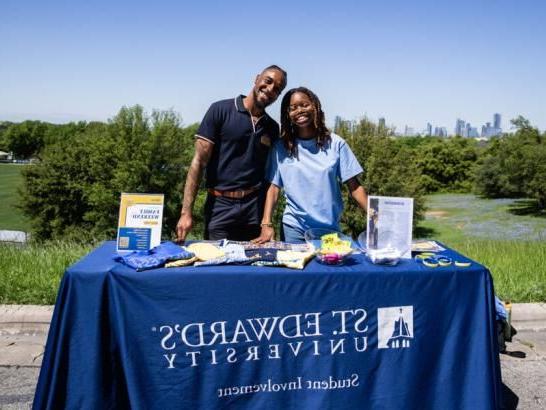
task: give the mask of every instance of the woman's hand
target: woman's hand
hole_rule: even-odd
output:
[[[273,227],[271,226],[262,226],[261,228],[261,232],[259,237],[252,240],[251,241],[252,243],[261,244],[268,242],[273,240],[275,236],[275,232]]]
[[[261,222],[261,233],[259,237],[252,240],[251,242],[258,244],[262,244],[274,240],[275,234],[272,222],[272,217],[278,198],[280,192],[280,188],[274,184],[270,184],[266,194],[266,198],[263,215]]]

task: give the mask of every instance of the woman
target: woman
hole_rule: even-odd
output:
[[[304,231],[311,228],[322,228],[339,230],[339,222],[343,207],[340,183],[347,183],[352,196],[364,211],[367,205],[367,194],[356,178],[363,170],[350,148],[343,139],[326,128],[324,116],[319,99],[313,92],[303,86],[288,91],[281,102],[281,139],[276,143],[269,159],[268,179],[271,183],[267,193],[261,227],[261,235],[253,241],[263,243],[274,239],[274,229],[272,223],[272,216],[282,188],[286,199],[286,206],[283,216],[283,231],[280,238],[288,242],[304,242]]]

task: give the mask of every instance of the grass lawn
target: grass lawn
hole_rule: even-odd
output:
[[[428,209],[426,220],[420,224],[420,232],[422,236],[436,239],[466,255],[489,268],[494,279],[496,293],[503,299],[518,302],[546,302],[546,214],[527,213],[525,209],[530,209],[526,201],[509,199],[487,200],[468,195],[443,194],[428,196]]]
[[[511,200],[483,200],[470,195],[443,194],[428,197],[428,211],[426,220],[420,224],[419,236],[436,239],[466,255],[489,268],[494,278],[496,292],[502,299],[517,302],[546,302],[546,217],[541,214],[527,214],[529,208],[525,201]],[[90,251],[95,245],[83,245],[67,242],[52,242],[43,244],[30,243],[21,247],[0,244],[0,303],[43,304],[53,304],[61,277],[66,268]]]
[[[67,242],[51,242],[44,244],[29,244],[24,246],[8,245],[0,245],[0,293],[0,304],[54,304],[60,281],[65,269],[90,251],[94,247]]]
[[[21,171],[25,165],[7,164],[0,164],[0,230],[16,230],[28,232],[30,229],[30,225],[28,221],[19,209],[15,208],[18,203],[17,189],[22,185],[23,181]]]

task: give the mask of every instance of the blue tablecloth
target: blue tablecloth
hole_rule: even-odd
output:
[[[189,267],[137,272],[112,260],[116,243],[108,241],[66,271],[61,284],[50,330],[34,403],[35,409],[123,409],[368,409],[499,409],[501,384],[495,322],[492,278],[486,268],[474,262],[470,268],[445,267],[428,268],[412,260],[404,260],[396,267],[374,266],[361,255],[353,255],[345,266],[329,267],[313,261],[302,271],[249,266]],[[469,260],[451,250],[444,252],[458,260]]]

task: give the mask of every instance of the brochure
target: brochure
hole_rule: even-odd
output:
[[[117,252],[141,250],[148,250],[160,244],[161,236],[164,198],[163,194],[147,194],[121,193],[117,243]]]
[[[401,258],[411,258],[412,231],[413,213],[413,198],[369,196],[368,201],[367,236],[367,249],[373,250],[382,249],[389,249],[398,250],[401,254]]]
[[[440,252],[445,251],[445,248],[440,245],[435,241],[431,240],[417,240],[412,242],[412,251],[415,252]]]

